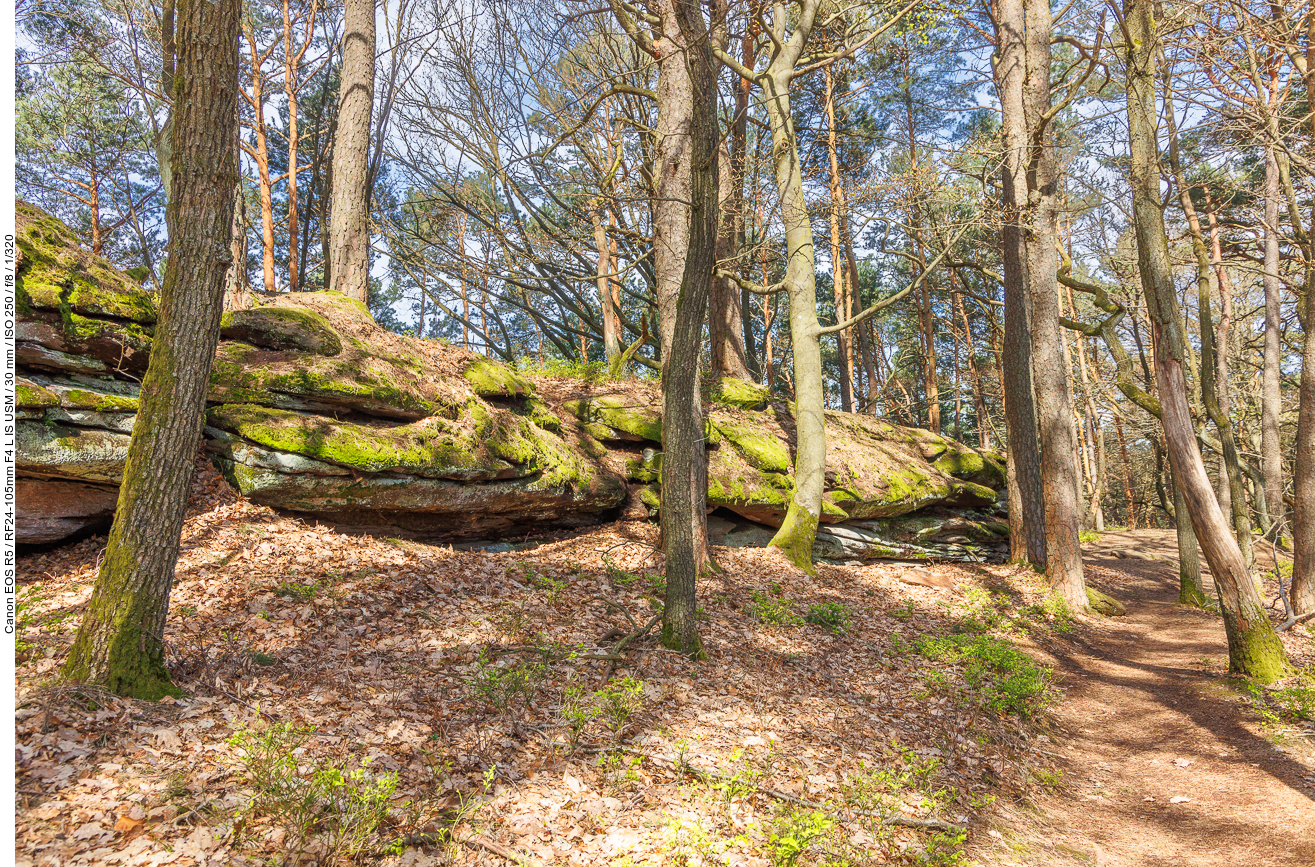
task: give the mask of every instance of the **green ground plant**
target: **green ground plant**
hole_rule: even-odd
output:
[[[228,741],[242,753],[240,776],[254,794],[235,822],[235,835],[248,831],[253,820],[262,819],[284,829],[283,851],[289,863],[298,863],[305,854],[313,853],[320,863],[330,864],[339,859],[354,859],[371,849],[389,812],[390,801],[397,788],[397,774],[368,775],[365,759],[361,767],[350,772],[335,764],[310,763],[302,768],[295,754],[313,737],[314,729],[281,723],[260,732],[240,728]]]
[[[985,635],[958,634],[945,637],[922,636],[915,643],[920,654],[934,661],[957,666],[964,682],[980,706],[1002,714],[1011,714],[1025,719],[1033,717],[1053,700],[1052,675],[1050,670],[1037,664],[1006,641]]]
[[[836,829],[837,821],[833,816],[822,811],[796,807],[789,807],[779,811],[766,830],[768,854],[774,867],[794,867],[813,845],[829,836]]]
[[[822,627],[835,634],[844,634],[851,618],[849,609],[845,605],[835,602],[826,602],[812,605],[809,609],[804,618],[807,623]]]
[[[547,673],[547,669],[542,663],[521,661],[502,665],[494,664],[484,656],[477,661],[475,673],[465,681],[471,694],[495,712],[503,722],[510,723],[514,731],[519,732],[520,725],[539,691]]]
[[[745,607],[745,611],[751,618],[768,625],[788,627],[796,627],[802,625],[804,620],[794,613],[790,601],[787,599],[770,596],[759,591],[753,591],[751,595],[752,602]]]

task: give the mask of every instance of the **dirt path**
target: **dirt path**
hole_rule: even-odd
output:
[[[1088,555],[1095,583],[1126,602],[1130,613],[1099,630],[1086,630],[1070,651],[1054,658],[1066,692],[1052,741],[1064,778],[1057,790],[1034,805],[1040,809],[1002,815],[1002,834],[991,833],[994,843],[973,853],[982,863],[1031,865],[1080,863],[1128,867],[1171,865],[1315,865],[1315,753],[1309,733],[1291,733],[1278,745],[1223,679],[1227,656],[1222,624],[1216,616],[1176,606],[1177,580],[1175,564],[1146,559],[1105,559],[1134,543],[1141,554],[1159,557],[1173,553],[1171,533],[1155,539],[1139,533],[1127,541],[1108,537]]]

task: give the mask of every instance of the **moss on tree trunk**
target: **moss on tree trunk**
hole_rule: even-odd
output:
[[[164,662],[163,633],[188,492],[201,431],[209,373],[218,340],[237,175],[236,136],[238,1],[234,0],[180,0],[177,9],[178,64],[174,84],[171,198],[168,202],[171,248],[161,293],[160,314],[149,365],[141,388],[140,411],[126,460],[115,520],[93,592],[63,671],[70,678],[95,683],[123,695],[152,700],[179,692],[170,682]]]

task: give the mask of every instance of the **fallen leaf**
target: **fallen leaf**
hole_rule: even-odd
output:
[[[133,819],[126,815],[120,817],[114,825],[114,830],[118,832],[131,832],[141,827],[145,823],[140,819]]]

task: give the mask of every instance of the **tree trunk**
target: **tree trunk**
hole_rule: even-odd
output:
[[[837,126],[832,68],[828,66],[823,70],[825,83],[824,102],[827,121],[827,149],[829,164],[829,188],[831,208],[829,216],[834,304],[836,322],[846,321],[850,315],[849,301],[851,289],[848,285],[846,266],[842,260],[841,225],[845,210],[845,201],[838,159]],[[853,392],[854,372],[849,332],[843,330],[836,333],[838,352],[841,409],[846,413],[854,410]]]
[[[252,26],[247,21],[243,28],[252,62],[252,92],[247,99],[253,110],[253,129],[256,140],[255,148],[243,144],[243,148],[256,164],[261,217],[263,291],[274,292],[278,290],[275,270],[274,231],[272,189],[264,115],[264,88],[263,60],[269,55],[258,50]]]
[[[683,253],[680,279],[673,297],[667,285],[658,292],[664,331],[663,374],[663,443],[661,528],[666,563],[667,591],[662,620],[662,644],[696,660],[704,655],[697,627],[696,580],[709,561],[706,525],[707,468],[698,362],[709,287],[715,269],[718,228],[718,136],[716,75],[707,26],[697,4],[664,0],[661,4],[662,38],[653,40],[659,56],[659,142],[657,203],[684,214],[684,245],[668,251]],[[670,214],[661,214],[663,224],[669,231],[676,228]]]
[[[1197,608],[1204,608],[1207,603],[1202,581],[1198,543],[1190,520],[1182,491],[1171,471],[1170,476],[1173,481],[1176,538],[1178,547],[1180,588],[1178,603]]]
[[[1185,344],[1160,200],[1160,181],[1155,84],[1155,65],[1158,37],[1150,0],[1127,0],[1125,15],[1127,30],[1127,100],[1131,157],[1130,178],[1133,191],[1133,214],[1140,274],[1155,337],[1155,371],[1162,411],[1162,424],[1177,485],[1216,584],[1228,640],[1231,672],[1270,682],[1287,674],[1290,669],[1284,649],[1272,626],[1233,535],[1217,503],[1198,448],[1188,403],[1184,364]]]
[[[742,291],[734,278],[714,276],[709,307],[709,335],[713,376],[730,377],[748,381],[754,379],[748,367],[744,342],[744,324],[742,320]],[[723,149],[719,155],[718,194],[720,203],[716,258],[728,268],[739,269],[738,264],[730,264],[739,256],[743,227],[743,214],[742,176],[736,173],[734,159]]]
[[[1198,328],[1201,347],[1201,374],[1200,379],[1202,402],[1220,435],[1221,486],[1228,492],[1227,498],[1218,498],[1223,511],[1232,518],[1233,530],[1248,569],[1254,565],[1250,519],[1247,510],[1232,422],[1223,408],[1219,375],[1221,367],[1216,356],[1215,334],[1212,308],[1213,298],[1217,293],[1219,271],[1214,268],[1195,206],[1180,161],[1176,123],[1171,103],[1166,115],[1168,122],[1168,160],[1179,191],[1179,201],[1187,220],[1197,271]],[[1167,67],[1164,74],[1166,99],[1171,85]]]
[[[375,0],[345,0],[343,56],[339,90],[339,107],[334,145],[329,240],[326,263],[330,282],[327,286],[363,303],[369,302],[369,229],[367,176],[375,73]]]
[[[614,281],[612,277],[613,261],[607,227],[603,220],[604,209],[601,205],[592,210],[594,240],[597,253],[597,279],[596,284],[603,316],[603,338],[605,357],[609,370],[619,362],[622,352],[619,317],[613,290]],[[626,372],[618,369],[617,376],[623,376]]]
[[[1002,129],[1005,151],[1002,169],[1002,204],[1006,211],[1001,231],[1001,241],[1005,296],[1002,380],[1009,453],[1008,465],[1012,561],[1030,563],[1039,570],[1046,567],[1046,545],[1040,456],[1032,379],[1027,262],[1024,248],[1022,220],[1027,201],[1026,152],[1028,137],[1024,107],[1025,50],[1023,0],[999,0],[996,9],[996,50],[994,75],[1002,109]]]
[[[785,520],[769,544],[782,550],[794,564],[813,574],[812,551],[822,508],[826,448],[823,376],[821,360],[820,331],[816,307],[815,256],[810,218],[804,194],[798,146],[791,110],[789,90],[795,58],[782,52],[759,81],[773,136],[773,160],[788,256],[785,283],[789,306],[791,351],[794,364],[796,441],[795,470],[795,491],[789,503]]]
[[[298,167],[298,148],[299,144],[297,66],[305,50],[305,45],[298,53],[293,50],[290,0],[283,0],[282,7],[284,30],[284,84],[288,122],[287,135],[288,157],[287,194],[288,254],[288,290],[293,293],[301,290],[301,273],[298,266],[299,234],[298,191],[299,174]],[[310,25],[307,29],[308,35],[313,25],[317,7],[312,5],[310,15]]]
[[[1270,144],[1266,149],[1264,192],[1264,236],[1263,281],[1265,300],[1265,322],[1261,404],[1261,453],[1266,505],[1271,523],[1281,524],[1284,516],[1283,495],[1284,487],[1280,432],[1281,392],[1280,384],[1281,346],[1281,296],[1279,220],[1281,188],[1276,147]],[[1275,537],[1276,542],[1285,535],[1280,528]]]
[[[1297,615],[1315,612],[1315,462],[1308,457],[1315,454],[1315,206],[1312,206],[1312,218],[1309,226],[1304,290],[1303,359],[1299,390],[1299,413],[1294,454],[1304,457],[1294,462],[1293,569],[1290,597]],[[1315,15],[1307,15],[1306,94],[1315,94]],[[1315,115],[1311,115],[1311,129],[1315,133]]]
[[[68,677],[101,685],[118,694],[151,700],[180,692],[170,684],[164,661],[163,633],[188,492],[201,432],[209,373],[218,340],[226,271],[232,262],[229,245],[237,180],[238,25],[240,4],[235,0],[179,0],[176,12],[178,66],[173,97],[172,193],[169,200],[170,248],[148,369],[142,384],[140,411],[129,448],[113,526],[100,571],[64,670]]]
[[[1025,232],[1031,305],[1030,332],[1037,419],[1040,436],[1046,542],[1046,570],[1052,588],[1065,598],[1072,609],[1083,612],[1089,609],[1079,542],[1080,509],[1076,450],[1068,382],[1062,356],[1057,287],[1057,175],[1053,138],[1044,115],[1050,106],[1051,70],[1051,14],[1048,0],[1024,0],[1026,25],[1025,108],[1029,138],[1028,199],[1030,205]]]
[[[1137,530],[1137,517],[1134,499],[1131,465],[1123,429],[1122,417],[1116,413],[1114,417],[1116,435],[1119,445],[1122,465],[1125,500],[1125,524],[1128,530]]]

